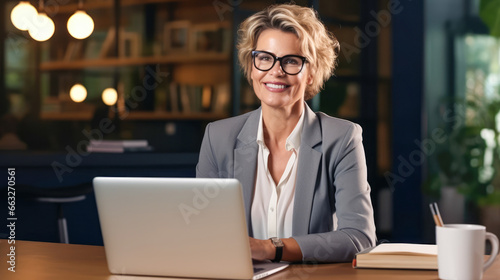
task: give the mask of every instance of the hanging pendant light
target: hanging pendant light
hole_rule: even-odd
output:
[[[29,22],[28,31],[29,35],[35,40],[40,42],[45,41],[51,38],[55,31],[55,27],[54,23],[50,17],[48,17],[44,10],[44,4],[43,0],[40,0],[39,5],[39,13]]]
[[[20,1],[18,5],[15,6],[11,12],[11,20],[14,26],[18,29],[24,31],[28,30],[28,28],[30,25],[30,21],[32,21],[38,13],[35,7],[31,5],[29,1]]]
[[[102,95],[102,99],[105,104],[109,106],[113,106],[117,101],[118,97],[118,93],[117,93],[116,89],[112,88],[107,88],[103,91]]]
[[[83,0],[79,0],[78,10],[70,17],[67,23],[67,28],[70,35],[77,39],[84,39],[90,36],[94,29],[94,22],[92,18],[83,10]]]
[[[29,28],[28,32],[31,37],[35,40],[40,42],[45,41],[51,38],[55,31],[55,27],[54,23],[44,12],[40,12],[35,18],[33,21],[33,25]]]
[[[77,103],[83,102],[86,99],[87,95],[87,91],[85,87],[81,84],[74,84],[70,90],[70,96],[71,100]]]

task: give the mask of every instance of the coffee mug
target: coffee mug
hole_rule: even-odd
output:
[[[471,280],[482,279],[483,273],[493,262],[498,253],[499,247],[499,240],[494,234],[487,232],[485,227],[481,225],[457,224],[448,224],[441,227],[436,225],[436,241],[438,249],[438,271],[440,279],[458,279]],[[485,243],[486,239],[490,241],[492,245],[492,250],[491,255],[487,261],[484,261],[485,251]]]

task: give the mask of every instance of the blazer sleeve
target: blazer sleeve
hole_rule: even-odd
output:
[[[376,239],[372,205],[370,195],[370,187],[367,181],[367,173],[366,162],[362,140],[362,131],[360,125],[352,124],[340,143],[339,147],[327,149],[323,159],[329,161],[325,157],[331,157],[330,162],[325,164],[331,180],[325,180],[331,185],[326,187],[334,194],[335,208],[338,221],[336,230],[293,237],[298,243],[302,251],[304,262],[350,262],[357,252],[375,245]]]
[[[206,126],[205,132],[200,150],[199,158],[198,163],[196,167],[196,178],[219,178],[217,163],[212,149],[210,133],[211,123]]]

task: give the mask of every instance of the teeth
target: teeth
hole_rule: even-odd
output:
[[[287,86],[283,85],[280,85],[268,83],[266,85],[271,88],[278,89],[283,89]]]

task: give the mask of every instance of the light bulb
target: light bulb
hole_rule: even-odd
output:
[[[83,101],[86,99],[87,95],[87,91],[85,87],[83,85],[79,84],[75,84],[70,90],[70,97],[73,101],[78,103]]]
[[[42,12],[43,13],[39,13],[37,17],[33,20],[32,25],[30,25],[28,30],[29,34],[34,40],[39,41],[45,41],[51,38],[55,31],[55,27],[54,23],[46,14]]]
[[[38,13],[35,7],[34,7],[27,1],[20,1],[18,5],[15,6],[11,12],[11,20],[14,26],[20,30],[24,30],[22,31],[28,30],[29,25],[30,26],[29,22],[33,20],[37,15]]]
[[[110,106],[114,105],[117,101],[118,96],[117,91],[113,88],[108,88],[104,90],[102,94],[102,99],[103,101],[106,105]]]
[[[88,14],[82,10],[77,10],[69,19],[67,23],[68,33],[69,31],[70,35],[77,39],[84,39],[88,37],[92,34],[94,27],[94,22]]]

